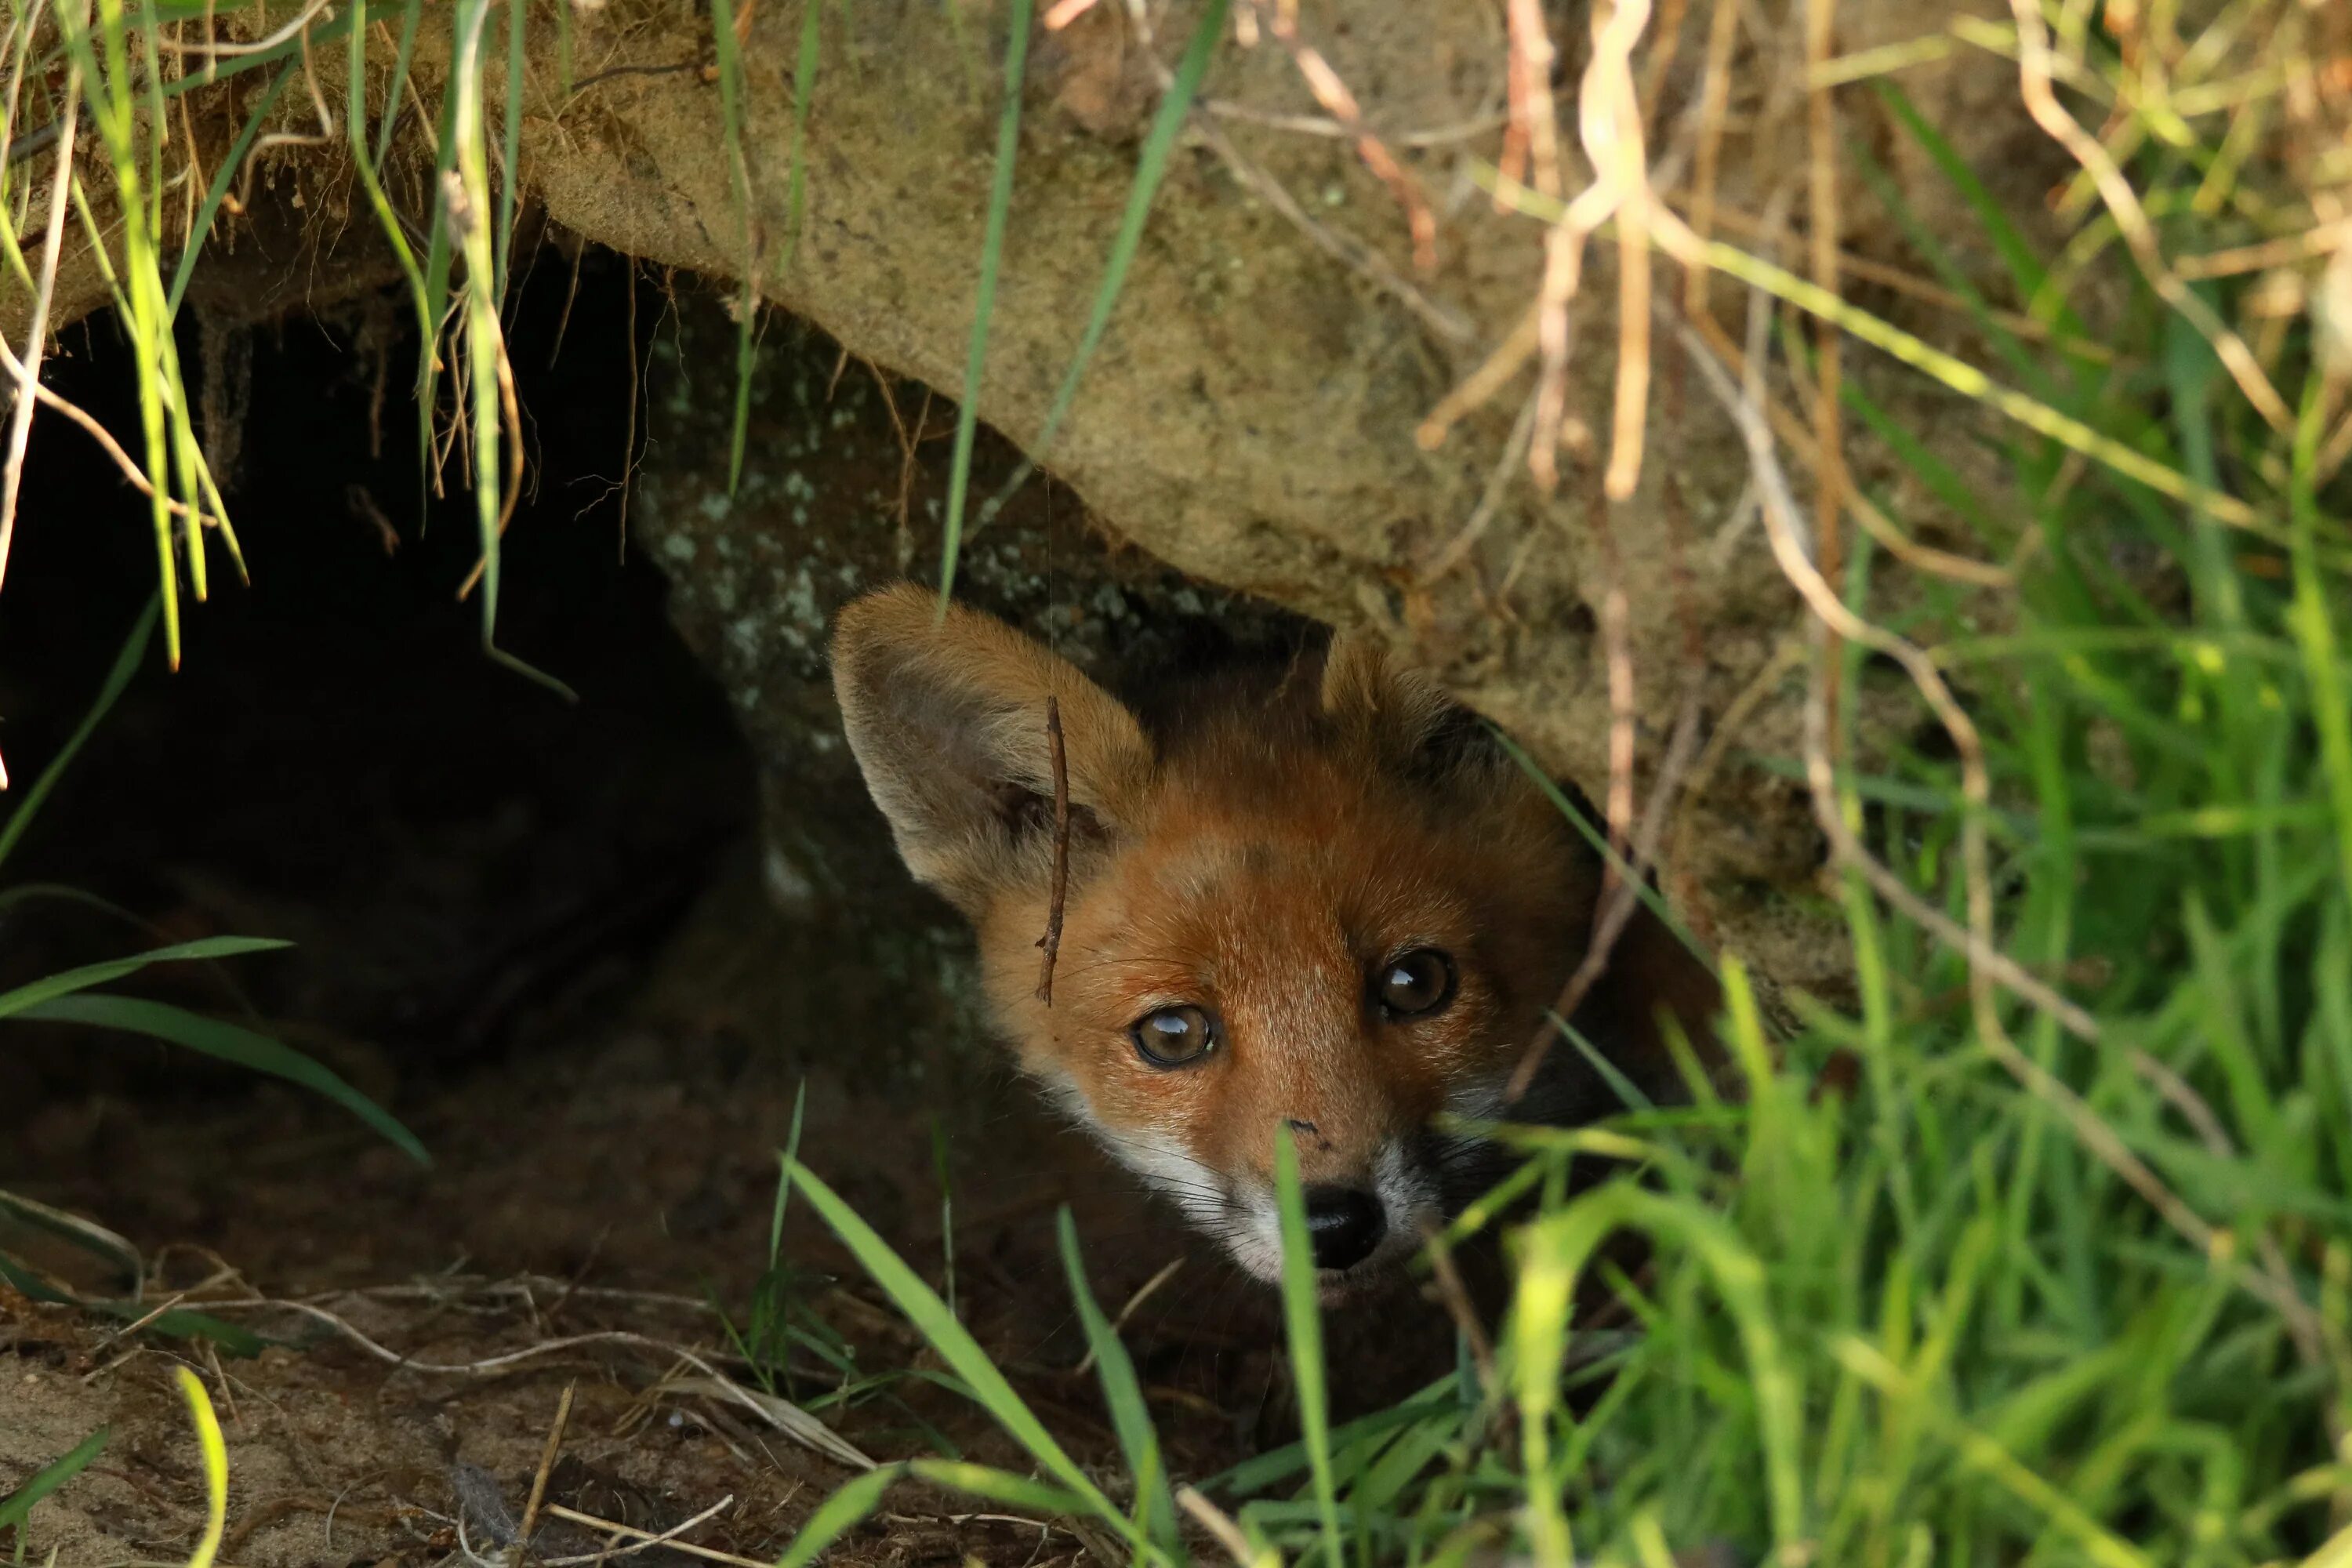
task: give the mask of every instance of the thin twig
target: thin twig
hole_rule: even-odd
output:
[[[1342,237],[1307,212],[1280,182],[1240,152],[1213,118],[1195,111],[1192,126],[1238,180],[1251,189],[1318,247],[1402,303],[1446,341],[1458,344],[1471,342],[1475,329],[1457,311],[1436,301],[1402,276],[1382,257],[1359,242]]]
[[[210,39],[201,44],[184,45],[173,38],[159,38],[155,41],[164,51],[177,55],[199,55],[209,60],[264,53],[306,31],[310,22],[327,9],[331,0],[310,0],[304,10],[275,31],[259,39],[249,42],[221,42]]]
[[[1550,1013],[1521,1056],[1505,1092],[1506,1104],[1517,1101],[1531,1086],[1560,1031],[1553,1020],[1569,1021],[1604,973],[1614,948],[1639,906],[1641,889],[1655,858],[1657,845],[1674,814],[1671,807],[1696,749],[1701,689],[1694,672],[1631,850],[1629,877],[1620,877],[1607,892],[1583,959],[1567,981]]]
[[[93,416],[44,384],[34,383],[34,398],[41,405],[64,416],[82,429],[101,447],[129,483],[143,495],[153,496],[152,483],[107,428]],[[166,494],[163,499],[163,506],[175,516],[197,518],[204,526],[216,526],[217,520]],[[27,370],[4,342],[0,340],[0,367],[21,384]],[[5,558],[0,558],[0,568],[5,568]]]
[[[1858,486],[1846,485],[1843,498],[1845,510],[1878,544],[1916,570],[1982,587],[2003,588],[2013,586],[2017,576],[2014,567],[1992,564],[1923,543],[1900,530]],[[1820,452],[1811,431],[1799,416],[1768,393],[1762,393],[1761,406],[1774,433],[1807,468],[1819,472]],[[1692,324],[1727,369],[1743,376],[1748,355],[1711,317],[1700,316]]]
[[[1471,515],[1451,541],[1420,571],[1419,581],[1426,586],[1445,576],[1466,556],[1483,536],[1496,514],[1512,480],[1523,465],[1535,424],[1536,397],[1531,392],[1522,404],[1521,410]]]
[[[1318,247],[1402,303],[1448,342],[1467,344],[1476,335],[1471,323],[1457,311],[1437,303],[1401,275],[1383,258],[1354,240],[1342,237],[1308,213],[1280,182],[1241,153],[1213,115],[1195,104],[1190,118],[1191,126],[1240,182],[1257,194]],[[1174,74],[1158,55],[1150,13],[1145,0],[1127,0],[1128,14],[1141,56],[1163,96],[1172,88]],[[1247,5],[1235,8],[1236,19],[1255,17]]]
[[[733,1501],[731,1495],[716,1507],[677,1527],[659,1534],[551,1503],[542,1510],[548,1516],[591,1530],[629,1538],[646,1546],[659,1543],[669,1550],[740,1568],[771,1568],[770,1562],[747,1558],[675,1539],[678,1533],[698,1523]],[[604,1553],[594,1558],[577,1560],[591,1562],[604,1560]],[[555,1568],[551,1563],[542,1568]]]
[[[1492,398],[1531,359],[1538,344],[1539,306],[1530,306],[1504,341],[1465,378],[1444,396],[1416,429],[1416,442],[1423,450],[1433,450],[1444,444],[1454,424]]]
[[[710,1381],[710,1390],[814,1450],[846,1464],[871,1469],[876,1462],[814,1416],[787,1401],[753,1394],[728,1377],[698,1352],[629,1331],[598,1331],[551,1340],[471,1362],[448,1363],[425,1362],[382,1345],[343,1317],[307,1300],[256,1297],[203,1302],[206,1311],[278,1310],[295,1312],[335,1329],[363,1352],[397,1369],[440,1375],[484,1376],[557,1352],[604,1343],[653,1351],[694,1367]],[[780,1425],[762,1399],[791,1411],[822,1439],[805,1436],[795,1426]]]
[[[1507,0],[1507,16],[1509,51],[1507,71],[1508,129],[1500,164],[1517,179],[1525,169],[1534,188],[1558,199],[1563,192],[1559,164],[1557,111],[1549,82],[1557,52],[1550,39],[1540,0]],[[1496,211],[1506,210],[1499,192],[1496,198]]]
[[[1849,488],[1842,437],[1842,332],[1831,321],[1814,317],[1817,391],[1811,412],[1816,450],[1814,514],[1819,570],[1833,584],[1843,580],[1843,553],[1840,528],[1843,498]],[[1816,84],[1808,95],[1808,153],[1809,237],[1812,281],[1828,295],[1842,298],[1839,244],[1841,217],[1836,163],[1837,145],[1832,87]],[[1830,58],[1834,33],[1834,0],[1806,0],[1804,43],[1808,73]],[[1831,703],[1835,704],[1842,668],[1832,638],[1827,670]]]
[[[675,1540],[678,1535],[696,1528],[734,1504],[734,1495],[730,1495],[667,1531],[656,1534],[607,1521],[596,1521],[595,1527],[635,1537],[634,1544],[615,1550],[605,1548],[597,1552],[544,1560],[541,1568],[581,1568],[633,1556],[659,1545],[722,1562],[741,1563],[742,1559],[704,1550],[698,1551]],[[551,1508],[550,1511],[578,1521],[572,1510]]]
[[[1110,1323],[1114,1336],[1122,1331],[1137,1310],[1180,1270],[1184,1260],[1181,1255],[1168,1262],[1134,1292]],[[1097,1357],[1091,1346],[1075,1369],[1075,1375],[1082,1376],[1092,1369]]]
[[[1226,100],[1204,98],[1196,100],[1201,108],[1220,118],[1269,129],[1330,140],[1349,140],[1355,134],[1348,126],[1328,116],[1283,113]],[[1384,140],[1396,146],[1423,149],[1451,145],[1474,139],[1507,124],[1507,116],[1486,114],[1453,123],[1387,136]]]
[[[2052,58],[2044,20],[2036,0],[2010,0],[2018,32],[2021,97],[2035,122],[2071,154],[2091,178],[2151,289],[2206,339],[2253,406],[2274,429],[2287,432],[2294,417],[2241,337],[2169,268],[2133,187],[2106,149],[2058,102],[2052,82]]]
[[[1067,884],[1070,823],[1070,805],[1066,750],[1057,697],[1049,694],[1046,700],[1046,721],[1054,790],[1054,864],[1046,928],[1036,945],[1043,951],[1036,997],[1048,1007],[1052,1006],[1054,975],[1062,935]]]
[[[509,1556],[510,1568],[521,1568],[544,1500],[547,1483],[559,1454],[571,1415],[577,1386],[576,1382],[568,1383],[562,1394],[526,1502]]]
[[[1481,1391],[1490,1391],[1495,1387],[1496,1365],[1492,1339],[1474,1309],[1465,1286],[1447,1244],[1444,1227],[1424,1217],[1421,1233],[1431,1264],[1436,1290],[1468,1349]]]
[[[1201,1525],[1230,1556],[1237,1568],[1255,1568],[1256,1561],[1248,1542],[1232,1518],[1194,1488],[1186,1484],[1179,1488],[1175,1496],[1179,1505]]]
[[[1591,236],[1612,215],[1626,227],[1628,205],[1643,206],[1633,226],[1643,230],[1656,212],[1643,169],[1638,106],[1635,102],[1629,57],[1649,17],[1648,0],[1624,0],[1619,5],[1593,8],[1593,50],[1579,90],[1580,135],[1594,170],[1593,182],[1570,202],[1548,235],[1538,333],[1543,366],[1536,428],[1528,460],[1538,482],[1549,491],[1558,481],[1557,452],[1566,414],[1567,373],[1570,345],[1570,308],[1580,286],[1584,245]],[[1622,320],[1615,441],[1623,445],[1631,429],[1632,446],[1622,465],[1612,449],[1608,492],[1616,499],[1628,496],[1639,465],[1639,404],[1628,406],[1628,393],[1646,387],[1646,325],[1637,328]],[[1622,362],[1637,331],[1643,348],[1638,370]],[[1646,293],[1646,280],[1620,286]]]
[[[1287,4],[1269,4],[1269,0],[1244,0],[1288,52],[1297,70],[1320,106],[1346,130],[1363,163],[1391,191],[1406,214],[1416,268],[1425,276],[1435,270],[1435,216],[1417,181],[1401,166],[1381,138],[1365,124],[1357,99],[1323,55],[1297,37],[1295,6]]]

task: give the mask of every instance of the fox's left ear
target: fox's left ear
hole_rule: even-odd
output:
[[[1419,775],[1443,773],[1471,752],[1485,753],[1486,736],[1478,721],[1428,674],[1402,663],[1373,638],[1358,632],[1335,633],[1326,655],[1320,687],[1320,704],[1326,718],[1369,746],[1380,761],[1401,771]]]

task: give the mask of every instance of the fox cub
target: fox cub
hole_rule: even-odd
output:
[[[1498,1173],[1492,1149],[1431,1126],[1436,1116],[1499,1117],[1507,1081],[1587,947],[1600,884],[1598,865],[1554,804],[1436,684],[1349,635],[1288,664],[1194,686],[1142,715],[1033,639],[988,616],[951,605],[940,624],[932,594],[908,584],[875,592],[841,612],[833,644],[834,677],[849,742],[909,871],[959,908],[976,926],[988,1005],[1029,1076],[1255,1276],[1279,1279],[1280,1244],[1273,1174],[1276,1128],[1290,1128],[1301,1159],[1313,1255],[1325,1289],[1337,1295],[1411,1254],[1425,1224],[1454,1213]],[[1717,1012],[1713,979],[1646,915],[1628,929],[1579,1025],[1644,1092],[1667,1099],[1681,1082],[1656,1021],[1663,1007],[1696,1040]],[[1599,1072],[1564,1042],[1512,1118],[1569,1123],[1616,1109]],[[1069,800],[1066,921],[1048,1005],[1037,990],[1056,856],[1047,698],[1057,699]]]

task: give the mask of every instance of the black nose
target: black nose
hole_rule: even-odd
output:
[[[1377,1196],[1358,1189],[1335,1186],[1310,1187],[1305,1194],[1307,1228],[1314,1261],[1319,1268],[1337,1270],[1351,1267],[1370,1255],[1381,1241],[1386,1228],[1383,1208]]]

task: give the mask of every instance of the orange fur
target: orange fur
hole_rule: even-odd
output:
[[[937,626],[932,596],[908,584],[871,595],[843,611],[835,637],[835,680],[849,740],[909,868],[973,921],[991,1011],[1028,1072],[1255,1273],[1278,1270],[1271,1177],[1276,1129],[1291,1124],[1311,1190],[1370,1194],[1381,1215],[1372,1250],[1334,1272],[1376,1268],[1410,1251],[1420,1224],[1445,1213],[1484,1184],[1483,1150],[1429,1131],[1438,1114],[1497,1115],[1502,1087],[1589,941],[1599,879],[1592,858],[1552,805],[1424,676],[1397,667],[1372,644],[1343,636],[1274,679],[1234,679],[1153,726],[1051,652],[991,618],[954,606]],[[1647,1014],[1665,1001],[1689,1028],[1711,1016],[1716,999],[1702,970],[1637,921],[1618,988],[1634,1018],[1622,1067],[1653,1092],[1673,1083]],[[1051,892],[1050,772],[1044,713],[1048,694],[1060,701],[1074,818],[1066,920],[1051,1005],[1035,995],[1036,950]],[[1171,1069],[1147,1061],[1130,1033],[1156,1009],[1187,1007],[1213,1014],[1222,1033],[1203,1058]],[[1588,1065],[1563,1046],[1527,1113],[1566,1119],[1612,1109]],[[1383,1006],[1382,979],[1405,954],[1444,954],[1452,997],[1423,1016]]]

